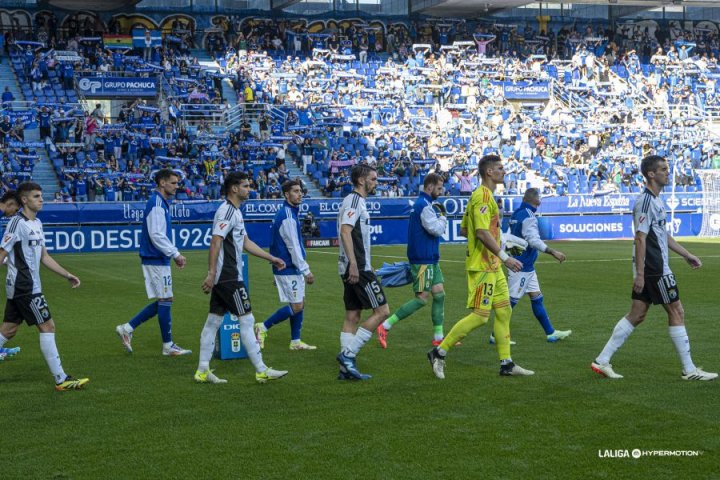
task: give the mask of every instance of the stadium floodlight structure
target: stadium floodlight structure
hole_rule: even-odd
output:
[[[702,191],[702,223],[699,237],[720,237],[720,169],[714,169],[712,170],[698,170],[697,173],[701,181]]]

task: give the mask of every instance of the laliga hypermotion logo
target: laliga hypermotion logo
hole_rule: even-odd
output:
[[[102,85],[100,81],[94,81],[87,78],[82,78],[79,82],[79,88],[84,91],[90,91],[90,93],[95,94],[96,92]]]

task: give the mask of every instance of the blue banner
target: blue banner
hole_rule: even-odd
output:
[[[99,98],[154,97],[157,95],[158,85],[157,79],[152,77],[81,77],[78,82],[79,93],[86,97]]]
[[[518,82],[506,81],[501,82],[503,89],[505,100],[548,100],[550,97],[549,83],[546,81],[535,82],[521,81]]]
[[[82,203],[46,203],[38,216],[46,224],[117,224],[140,223],[143,219],[145,202],[117,202]],[[599,196],[587,195],[575,195],[543,198],[539,213],[544,216],[561,215],[631,213],[636,194]],[[176,222],[211,222],[220,202],[215,200],[171,203],[171,214]],[[415,198],[368,198],[366,204],[372,218],[407,218]],[[247,221],[270,221],[283,204],[282,200],[249,200],[242,205],[241,210]],[[300,207],[301,216],[310,212],[319,220],[335,220],[343,199],[326,199],[307,199]],[[679,193],[674,198],[669,194],[661,194],[669,212],[674,205],[676,212],[698,212],[702,207],[702,193]],[[461,217],[470,197],[441,197],[438,201],[443,204],[449,217]],[[500,196],[503,209],[507,214],[518,208],[522,200],[520,196]]]
[[[34,110],[3,110],[2,115],[9,116],[13,126],[17,121],[19,119],[21,119],[23,123],[25,129],[34,129],[38,127],[37,119],[36,119]]]

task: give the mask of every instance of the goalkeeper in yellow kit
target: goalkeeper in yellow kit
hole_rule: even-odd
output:
[[[495,155],[486,155],[479,161],[478,168],[481,178],[481,185],[473,192],[464,215],[461,227],[464,235],[468,238],[466,265],[468,288],[467,308],[471,310],[469,314],[454,325],[441,344],[427,353],[435,376],[440,379],[444,378],[445,357],[450,348],[472,331],[488,321],[491,310],[495,312],[494,333],[498,353],[501,364],[500,375],[509,376],[521,376],[534,375],[533,371],[524,369],[513,362],[510,353],[510,320],[512,312],[507,282],[501,264],[504,263],[509,270],[518,271],[522,268],[522,263],[510,256],[501,249],[500,211],[493,195],[497,185],[503,183],[505,172],[500,157]]]

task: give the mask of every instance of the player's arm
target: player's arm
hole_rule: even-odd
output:
[[[279,233],[287,248],[293,263],[305,278],[309,285],[314,282],[314,277],[307,262],[302,255],[302,250],[297,233],[297,223],[294,218],[288,217],[283,220],[280,226]]]
[[[552,249],[543,242],[540,236],[539,231],[537,218],[532,216],[525,219],[522,224],[522,236],[527,241],[529,246],[541,252],[547,253],[557,259],[561,264],[566,258],[565,253]]]
[[[692,254],[675,240],[673,236],[668,235],[668,246],[671,250],[679,255],[684,258],[687,263],[694,269],[700,268],[702,266],[702,262],[699,258]]]
[[[164,210],[157,206],[152,208],[147,218],[147,225],[149,236],[151,243],[167,257],[172,257],[179,268],[183,268],[187,262],[185,258],[172,243],[166,234],[166,229],[167,225],[165,219]]]
[[[80,282],[79,278],[69,272],[60,265],[52,258],[44,246],[42,250],[41,260],[42,264],[55,273],[64,278],[69,282],[72,288],[76,288],[80,286]]]
[[[510,256],[503,250],[489,230],[492,219],[492,215],[490,205],[483,203],[469,206],[467,215],[472,215],[472,219],[467,219],[468,224],[472,220],[472,224],[478,226],[475,230],[475,236],[490,252],[499,257],[502,262],[512,271],[519,271],[522,267],[522,263],[516,259]]]
[[[475,234],[477,239],[489,250],[495,255],[499,257],[504,264],[512,271],[516,272],[522,270],[522,263],[516,259],[510,256],[502,250],[489,230],[483,229],[476,229]]]
[[[202,289],[206,294],[212,290],[217,272],[217,262],[224,238],[219,235],[212,235],[208,257],[208,271],[207,276],[203,282]]]
[[[265,251],[256,244],[246,236],[244,243],[244,251],[250,254],[259,258],[264,259],[270,262],[274,265],[280,270],[285,269],[285,262],[281,259],[272,255]]]
[[[635,257],[634,259],[636,272],[636,276],[633,283],[633,290],[637,293],[641,293],[644,287],[644,272],[646,249],[646,241],[647,233],[637,230],[634,239],[635,249]]]
[[[460,235],[467,238],[467,210],[463,215],[461,222],[460,229]]]
[[[447,218],[442,215],[437,215],[434,209],[430,204],[421,211],[421,223],[424,229],[431,235],[435,237],[439,237],[445,233],[447,226]]]
[[[348,224],[342,224],[341,227],[340,236],[344,251],[348,261],[348,274],[347,283],[354,284],[359,281],[359,271],[356,258],[354,252],[351,235],[354,227]]]

